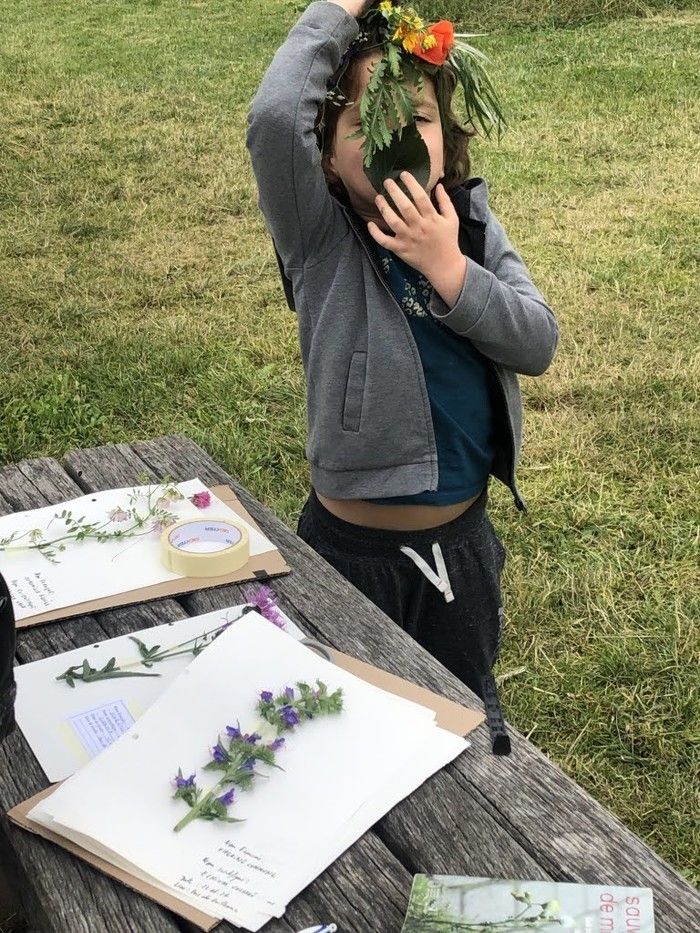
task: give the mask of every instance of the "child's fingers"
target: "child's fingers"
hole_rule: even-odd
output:
[[[384,186],[400,213],[403,219],[409,224],[414,220],[418,212],[415,205],[411,199],[394,180],[389,178],[384,182]]]
[[[382,216],[391,229],[396,233],[406,228],[406,224],[403,218],[396,213],[385,198],[381,195],[376,195],[375,202]]]
[[[410,195],[418,212],[423,216],[430,214],[435,210],[427,193],[414,176],[409,171],[403,171],[400,176]]]
[[[374,221],[369,221],[367,224],[368,230],[370,234],[377,243],[383,247],[391,249],[391,245],[394,241],[394,238],[383,233]]]
[[[435,189],[436,198],[440,212],[443,217],[448,217],[455,216],[456,212],[453,204],[442,183],[439,183]]]

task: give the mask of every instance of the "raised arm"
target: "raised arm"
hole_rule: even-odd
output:
[[[286,270],[302,267],[312,257],[322,258],[347,232],[347,225],[341,209],[329,192],[322,168],[314,127],[319,107],[325,98],[328,80],[338,67],[343,55],[360,30],[355,17],[361,13],[365,5],[361,0],[319,0],[307,8],[275,55],[253,100],[248,119],[247,144],[258,186],[260,207]]]

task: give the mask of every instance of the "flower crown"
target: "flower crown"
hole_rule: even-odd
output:
[[[349,138],[363,138],[362,150],[365,171],[376,190],[382,192],[384,179],[391,177],[397,180],[401,171],[409,169],[423,186],[427,185],[430,173],[429,153],[416,125],[416,103],[412,92],[414,87],[420,95],[424,87],[424,74],[435,75],[444,67],[451,69],[463,91],[468,121],[488,136],[495,127],[499,140],[506,125],[494,88],[484,67],[489,59],[482,53],[462,40],[483,34],[455,34],[453,24],[445,19],[427,26],[413,8],[384,0],[357,19],[362,30],[344,56],[326,100],[330,105],[343,106],[350,104],[338,87],[353,58],[359,53],[377,49],[382,55],[373,67],[370,78],[360,103],[360,129]]]

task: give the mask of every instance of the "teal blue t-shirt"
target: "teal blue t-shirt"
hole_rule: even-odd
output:
[[[435,319],[428,310],[433,287],[419,272],[388,250],[375,243],[379,262],[387,283],[406,316],[421,357],[430,403],[438,457],[438,489],[413,495],[369,500],[381,504],[448,504],[464,500],[479,493],[486,485],[493,461],[495,441],[493,409],[487,360],[477,351],[469,340],[459,336]]]

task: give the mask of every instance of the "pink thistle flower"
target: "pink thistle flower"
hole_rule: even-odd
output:
[[[197,508],[202,509],[208,508],[211,503],[211,495],[209,491],[204,491],[193,494],[189,499]]]
[[[278,627],[282,629],[286,629],[286,624],[280,610],[275,601],[274,594],[270,587],[264,585],[256,592],[249,588],[242,588],[243,594],[248,603],[256,607],[262,616],[270,621]]]

